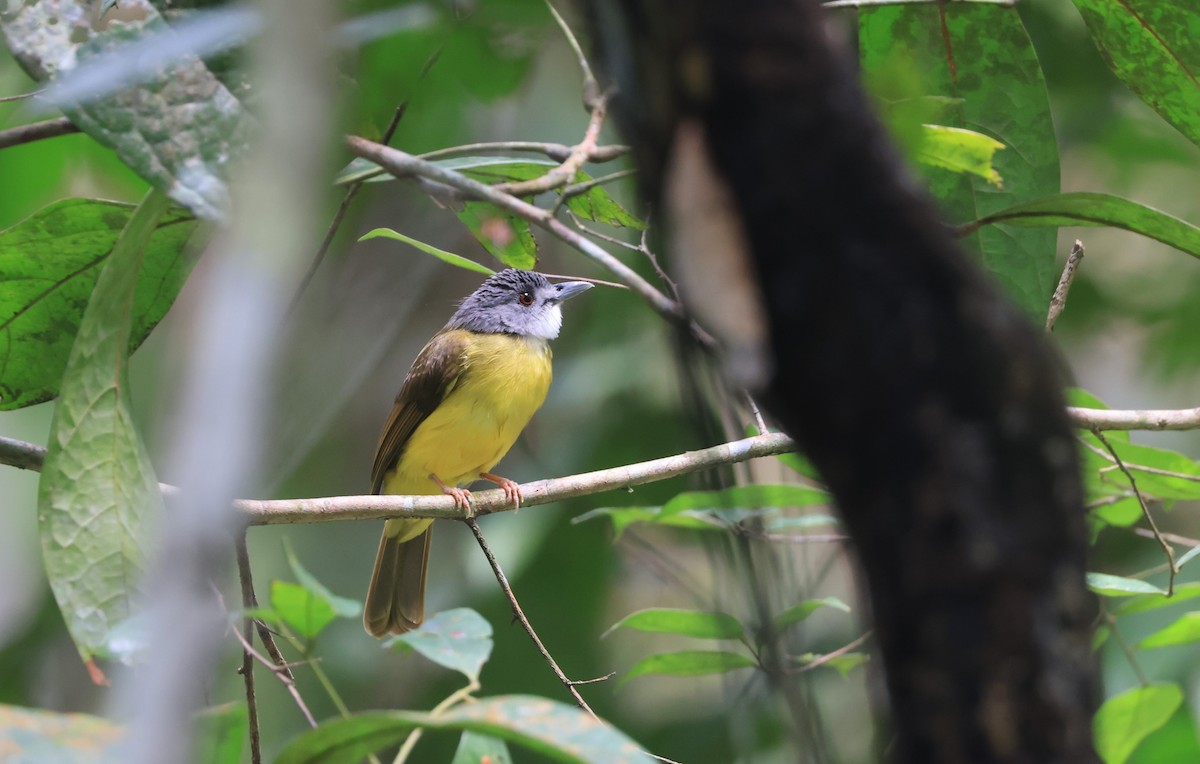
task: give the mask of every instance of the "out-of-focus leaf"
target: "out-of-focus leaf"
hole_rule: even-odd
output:
[[[981,178],[997,188],[1002,187],[1002,179],[992,164],[996,151],[1004,148],[1004,144],[978,132],[964,129],[937,125],[923,125],[923,138],[916,153],[917,160],[924,164],[958,173],[970,174]]]
[[[451,764],[513,764],[513,759],[505,741],[491,736],[465,730],[461,735],[459,744]]]
[[[1195,144],[1200,145],[1200,84],[1196,81],[1200,68],[1200,27],[1197,23],[1195,5],[1189,0],[1073,0],[1084,19],[1098,49],[1116,75],[1136,94]]]
[[[190,761],[196,764],[240,764],[244,743],[248,736],[249,722],[247,705],[242,701],[209,708],[202,711],[196,716],[195,749]]]
[[[401,646],[414,649],[430,660],[452,670],[460,672],[472,681],[477,681],[482,668],[490,656],[493,646],[491,625],[473,609],[457,608],[439,613],[426,621],[417,629],[397,636],[387,642],[384,646],[395,648]]]
[[[19,408],[55,398],[85,309],[100,272],[134,210],[134,205],[87,199],[68,199],[53,204],[0,233],[0,410]],[[131,313],[132,324],[128,352],[138,347],[170,307],[191,268],[181,252],[199,224],[184,210],[175,207],[165,212],[150,235],[137,277]]]
[[[728,528],[725,524],[711,517],[698,513],[687,511],[675,514],[665,515],[660,507],[606,507],[592,510],[572,519],[573,524],[601,517],[608,517],[613,524],[614,532],[617,539],[630,526],[639,523],[655,524],[694,530],[723,531]]]
[[[1154,610],[1174,605],[1200,596],[1200,582],[1189,582],[1175,585],[1172,596],[1168,597],[1161,594],[1149,594],[1129,599],[1122,603],[1116,611],[1118,615],[1126,615]]]
[[[1150,734],[1164,725],[1183,702],[1183,693],[1176,684],[1155,684],[1147,686],[1135,688],[1108,699],[1097,712],[1093,721],[1093,736],[1096,750],[1106,764],[1124,764],[1140,743]]]
[[[421,251],[434,256],[451,265],[486,275],[493,275],[495,271],[472,260],[419,241],[387,228],[376,228],[360,237],[358,241],[364,241],[375,238],[386,238],[401,241]]]
[[[649,675],[694,676],[717,674],[757,665],[753,659],[739,653],[720,651],[683,651],[650,655],[636,663],[621,680],[621,685],[635,677]]]
[[[332,606],[326,600],[299,584],[275,580],[271,586],[271,602],[273,608],[285,624],[297,630],[305,640],[310,640],[320,634],[337,616]]]
[[[151,645],[151,627],[145,611],[138,611],[116,624],[109,632],[105,655],[126,665],[134,665],[141,662]]]
[[[1044,78],[1035,51],[1016,8],[972,3],[930,3],[858,9],[860,47],[863,69],[871,78],[900,59],[909,62],[923,94],[950,100],[935,121],[945,125],[975,130],[994,138],[1009,148],[994,155],[993,168],[1005,181],[1005,189],[997,189],[981,178],[928,167],[925,173],[933,193],[952,222],[970,221],[1025,201],[1060,191],[1057,146]],[[984,262],[1028,314],[1044,321],[1046,305],[1057,279],[1054,231],[987,226],[962,243],[980,253]]]
[[[652,608],[635,612],[620,620],[603,633],[602,638],[620,628],[624,628],[647,632],[668,633],[691,637],[718,639],[740,639],[744,633],[744,628],[737,618],[722,612],[702,611],[662,608]]]
[[[314,594],[327,602],[337,616],[345,618],[358,618],[362,613],[362,604],[356,600],[335,595],[302,566],[289,543],[285,540],[285,552],[289,565],[300,584]]]
[[[112,628],[131,615],[145,559],[144,547],[152,521],[161,516],[163,504],[155,474],[130,413],[127,359],[138,278],[146,247],[169,203],[164,194],[152,190],[132,214],[95,284],[70,352],[39,483],[39,529],[46,572],[74,642],[85,662],[106,650]]]
[[[1139,647],[1145,649],[1182,645],[1200,641],[1200,611],[1192,611],[1181,616],[1170,625],[1146,637],[1139,643]]]
[[[1143,594],[1166,594],[1165,590],[1142,580],[1121,577],[1107,574],[1091,572],[1087,574],[1087,581],[1088,587],[1098,594],[1110,597],[1125,597]]]
[[[582,764],[650,764],[651,759],[641,751],[636,743],[615,728],[595,719],[579,708],[539,697],[513,695],[489,698],[459,706],[435,716],[412,712],[372,712],[330,721],[293,739],[278,756],[275,764],[355,764],[365,758],[367,754],[398,742],[416,727],[439,730],[468,730],[503,739],[558,761]]]
[[[1111,635],[1111,628],[1107,626],[1102,625],[1095,630],[1092,641],[1092,651],[1094,652],[1099,650],[1107,641]]]
[[[155,78],[102,99],[61,107],[74,124],[114,151],[143,178],[200,217],[220,220],[228,209],[228,193],[224,177],[227,163],[242,152],[253,122],[239,102],[197,58],[188,57],[163,69]],[[139,18],[113,23],[98,32],[93,24],[91,5],[73,0],[43,0],[22,4],[0,22],[9,49],[29,74],[40,81],[64,78],[100,56],[155,35],[172,34],[155,8],[147,2],[131,0]]]
[[[125,760],[121,747],[125,733],[123,728],[105,719],[83,714],[63,714],[0,704],[0,748],[5,764],[105,764],[118,764]]]
[[[863,653],[849,652],[823,661],[819,667],[826,667],[836,670],[844,679],[855,668],[867,662],[871,656]],[[803,666],[807,666],[825,657],[821,654],[811,653],[806,653],[795,657],[795,662]]]
[[[830,596],[822,598],[806,600],[776,615],[773,620],[776,629],[781,630],[806,619],[819,608],[830,607],[847,613],[851,611],[850,607],[837,597]]]
[[[808,529],[820,527],[835,527],[839,524],[837,519],[831,515],[818,513],[798,516],[778,517],[769,518],[766,523],[765,529],[770,532],[788,531],[802,529]]]
[[[984,225],[1003,223],[1012,226],[1084,226],[1088,227],[1103,226],[1122,229],[1154,239],[1195,257],[1200,257],[1200,227],[1148,206],[1113,195],[1089,192],[1071,192],[1036,199],[993,212],[965,225],[964,230],[973,231]]]
[[[830,497],[827,491],[800,485],[772,485],[754,484],[733,487],[716,491],[696,491],[681,493],[669,500],[663,508],[663,515],[672,515],[686,510],[751,509],[824,505],[829,503]]]

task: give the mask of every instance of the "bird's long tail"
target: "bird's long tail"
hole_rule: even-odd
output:
[[[375,637],[404,633],[417,627],[423,622],[427,567],[431,536],[432,524],[418,535],[405,541],[397,540],[409,534],[393,532],[392,523],[407,522],[394,520],[388,522],[382,535],[364,607],[364,625],[366,630]]]

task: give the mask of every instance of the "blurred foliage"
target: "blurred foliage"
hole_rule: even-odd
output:
[[[451,523],[438,530],[429,584],[432,617],[420,629],[381,646],[364,635],[357,621],[377,528],[365,523],[253,530],[249,544],[264,606],[251,613],[277,630],[305,698],[318,718],[347,717],[311,732],[281,684],[258,671],[265,751],[286,761],[348,761],[399,745],[416,725],[431,728],[412,760],[450,761],[532,755],[587,761],[635,760],[641,748],[684,761],[771,760],[873,761],[861,629],[847,613],[862,613],[841,548],[802,539],[839,531],[811,466],[792,455],[727,471],[741,486],[684,478],[488,519],[483,525],[534,628],[571,678],[622,677],[579,688],[612,729],[599,727],[577,709],[520,630],[469,536]],[[833,15],[857,33],[864,76],[886,122],[953,223],[970,228],[963,240],[1035,320],[1042,320],[1066,241],[1083,237],[1088,255],[1056,333],[1082,387],[1128,406],[1151,407],[1200,365],[1199,160],[1196,126],[1197,13],[1181,0],[1140,0],[1138,24],[1125,2],[1054,0],[1009,8],[978,4],[891,7]],[[117,548],[125,572],[137,569],[143,541],[125,515],[131,493],[153,493],[154,442],[173,418],[168,404],[189,327],[186,242],[198,228],[190,213],[171,207],[135,241],[130,204],[175,178],[111,133],[130,111],[117,100],[73,112],[90,132],[0,149],[0,177],[19,180],[0,199],[1,408],[25,407],[62,393],[62,402],[0,414],[0,427],[41,432],[54,451],[42,492],[70,490],[77,532],[97,517],[116,521],[82,547],[68,534],[56,535],[43,563],[65,609],[53,605],[38,567],[0,575],[0,701],[54,711],[3,707],[0,742],[31,729],[21,747],[79,734],[85,746],[104,746],[120,730],[103,720],[53,712],[96,711],[104,701],[66,647],[68,627],[82,652],[132,659],[145,645],[127,614],[133,585],[92,565]],[[425,255],[604,277],[604,273],[521,221],[479,202],[446,206],[436,191],[378,176],[362,188],[326,264],[298,305],[278,387],[279,473],[264,480],[276,495],[350,494],[365,490],[376,430],[413,355],[478,279]],[[1181,688],[1195,681],[1200,585],[1195,558],[1200,474],[1195,441],[1112,434],[1080,437],[1094,546],[1091,586],[1101,597],[1096,646],[1103,658],[1108,699],[1095,721],[1096,744],[1106,762],[1188,761],[1200,756],[1193,708]],[[426,8],[421,22],[381,30],[343,57],[342,126],[375,139],[403,106],[393,144],[413,154],[498,139],[577,142],[585,124],[575,66],[543,3],[530,0],[412,3],[365,0],[347,5],[348,18],[399,7]],[[703,447],[681,401],[677,340],[626,291],[596,290],[568,309],[551,398],[503,466],[518,479],[569,474]],[[203,762],[246,760],[239,645],[230,638],[209,697],[219,705],[199,717]],[[568,198],[546,193],[532,201],[566,209],[616,240],[634,241],[645,224],[626,182],[604,182]],[[468,147],[438,162],[484,183],[526,180],[558,164],[544,158],[485,156]],[[809,711],[801,721],[779,706],[762,678],[763,646],[778,638]],[[214,165],[193,190],[212,203],[242,129],[234,107],[195,154]],[[745,431],[750,414],[718,390],[710,399],[731,440]],[[1172,578],[1145,519],[1148,511],[1182,548]],[[0,97],[38,88],[7,56],[0,61]],[[248,97],[235,50],[209,66],[240,98]],[[0,102],[0,130],[39,118],[23,101]],[[36,534],[7,514],[0,527],[36,550]],[[655,264],[613,244],[617,256],[653,280]],[[373,168],[345,157],[341,183],[367,179]],[[383,241],[350,244],[388,230],[421,253]],[[576,174],[579,185],[612,172],[606,164]],[[120,606],[84,629],[100,600]],[[0,495],[13,495],[19,477],[3,470]],[[1097,396],[1076,391],[1074,404],[1103,408]],[[87,585],[64,597],[61,584],[73,575]],[[98,275],[124,251],[108,288]],[[94,138],[116,147],[137,173]]]

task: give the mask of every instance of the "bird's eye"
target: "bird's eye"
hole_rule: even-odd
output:
[[[518,301],[521,305],[526,306],[532,305],[533,301],[533,297],[531,293],[527,291],[525,291],[518,294]]]

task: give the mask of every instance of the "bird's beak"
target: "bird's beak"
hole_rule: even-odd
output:
[[[561,302],[588,290],[594,286],[592,283],[580,281],[569,281],[555,284],[556,294],[557,301]]]

